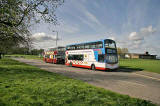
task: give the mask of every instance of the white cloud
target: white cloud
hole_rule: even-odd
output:
[[[151,42],[148,41],[151,37],[152,39],[155,34],[153,33],[157,32],[157,29],[156,29],[151,26],[147,26],[149,27],[140,28],[140,30],[136,32],[133,32],[129,33],[127,37],[125,38],[124,36],[123,39],[121,39],[117,40],[118,46],[120,47],[124,47],[129,49],[130,50],[132,51],[130,52],[137,52],[135,51],[139,52],[137,51],[141,52],[141,53],[146,51],[147,46],[145,45],[152,45]]]
[[[138,33],[136,32],[131,32],[129,35],[129,40],[137,41],[142,40],[145,38]]]
[[[141,28],[139,32],[131,32],[129,35],[129,40],[132,41],[137,41],[144,40],[146,37],[151,36],[155,31],[156,33],[156,29],[153,29],[152,26],[147,26],[149,27]]]
[[[143,35],[141,36],[148,36],[154,33],[155,31],[156,33],[156,29],[154,28],[153,30],[152,26],[149,26],[145,28],[141,28],[140,33],[141,34]]]
[[[141,28],[139,32],[131,32],[128,37],[128,43],[127,41],[125,45],[129,48],[134,50],[135,49],[140,49],[143,50],[140,48],[145,48],[143,47],[147,44],[146,39],[148,39],[148,37],[152,36],[154,32],[155,33],[157,30],[152,27],[153,26],[149,26],[147,27]]]
[[[31,39],[36,42],[42,42],[47,41],[56,40],[56,36],[52,35],[47,35],[47,34],[43,32],[41,33],[36,33],[32,35]]]

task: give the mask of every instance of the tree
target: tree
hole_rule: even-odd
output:
[[[41,18],[44,22],[51,23],[55,25],[57,24],[57,18],[55,14],[55,11],[57,7],[61,5],[64,1],[65,0],[0,0],[0,52],[4,52],[12,46],[23,44],[23,45],[28,46],[31,44],[30,35],[31,35],[28,29],[32,24],[33,22],[36,23],[40,22]]]
[[[128,49],[129,48],[122,48],[121,50],[123,54],[125,54],[129,52]]]
[[[117,50],[117,52],[119,56],[119,58],[125,58],[125,54],[129,52],[128,49],[129,48],[122,48],[118,47]]]
[[[122,51],[120,47],[117,48],[117,53],[120,54],[122,54]]]
[[[41,55],[44,51],[44,49],[34,49],[32,50],[31,50],[30,54],[33,55],[39,55],[40,54]]]
[[[117,49],[117,53],[120,54],[125,54],[129,52],[128,49],[129,48],[122,48],[118,47]]]

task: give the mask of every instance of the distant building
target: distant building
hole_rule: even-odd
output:
[[[124,58],[137,59],[156,59],[156,56],[158,55],[151,55],[147,52],[143,53],[145,54],[132,53],[127,53],[123,55],[125,56],[119,56],[120,58]]]
[[[145,54],[141,54],[140,53],[139,58],[144,59],[156,59],[156,56],[158,55],[150,55],[147,51]]]

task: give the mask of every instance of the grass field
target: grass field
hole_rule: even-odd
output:
[[[153,72],[158,73],[160,74],[160,60],[156,60],[144,59],[120,59],[119,62],[121,68],[128,68],[136,70],[141,70]]]
[[[20,58],[33,59],[37,59],[40,60],[38,59],[42,60],[43,58],[44,57],[40,57],[37,55],[26,55],[18,54],[15,54],[11,55],[5,55],[5,57],[13,57]]]
[[[126,95],[122,95],[100,88],[95,87],[81,81],[68,78],[61,75],[55,74],[56,73],[47,72],[33,66],[27,65],[23,63],[18,62],[14,60],[8,59],[1,59],[0,62],[0,106],[10,105],[12,106],[23,105],[27,105],[39,106],[43,105],[52,106],[62,105],[79,106],[87,106],[92,105],[97,106],[101,105],[108,106],[149,106],[155,105],[148,101],[134,98],[132,98]]]

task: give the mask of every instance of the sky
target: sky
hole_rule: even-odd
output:
[[[116,41],[118,47],[124,48],[128,48],[130,53],[143,53],[147,51],[151,54],[154,54],[160,56],[160,0],[65,0],[65,3],[56,10],[56,14],[58,18],[59,25],[55,26],[50,24],[42,23],[35,25],[34,26],[31,31],[33,35],[31,36],[35,39],[33,43],[35,48],[45,48],[55,47],[56,45],[55,41],[56,37],[56,32],[53,32],[53,30],[58,31],[58,36],[59,40],[58,42],[58,46],[63,46],[74,43],[78,43],[82,42],[93,41],[103,39],[112,39]]]

